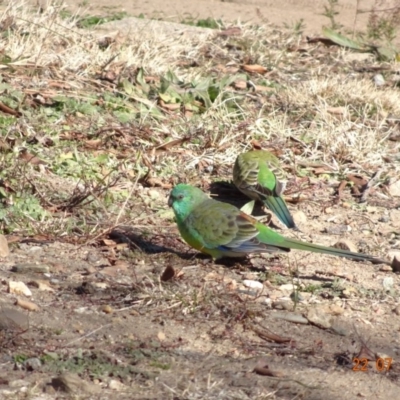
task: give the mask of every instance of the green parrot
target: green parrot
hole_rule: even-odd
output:
[[[172,189],[167,204],[173,208],[179,230],[182,237],[192,247],[217,259],[224,257],[243,257],[249,253],[288,252],[292,249],[323,253],[363,261],[370,261],[376,264],[388,262],[367,255],[348,251],[340,249],[322,246],[284,237],[232,205],[211,199],[199,189],[185,184],[179,184]]]
[[[254,150],[239,155],[235,162],[233,170],[233,182],[240,191],[252,199],[261,201],[289,228],[297,228],[283,198],[282,195],[286,185],[283,172],[279,164],[279,160],[272,153],[262,150]]]

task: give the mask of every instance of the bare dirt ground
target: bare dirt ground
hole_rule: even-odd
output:
[[[400,194],[386,191],[387,184],[376,185],[362,205],[357,201],[357,190],[366,187],[355,178],[348,180],[348,172],[368,177],[382,167],[396,175],[399,168],[398,141],[386,139],[392,132],[382,121],[400,113],[398,86],[375,87],[369,82],[376,71],[389,71],[395,76],[396,66],[369,58],[357,59],[337,48],[310,48],[303,42],[274,36],[271,29],[267,49],[280,54],[279,45],[284,42],[298,58],[289,65],[271,56],[279,67],[266,77],[275,83],[268,98],[249,91],[248,96],[256,111],[248,119],[234,124],[226,131],[215,115],[216,125],[202,125],[191,135],[191,148],[183,143],[167,147],[162,142],[181,138],[199,121],[191,122],[189,113],[174,125],[167,125],[178,117],[171,112],[159,125],[147,127],[145,118],[138,125],[107,120],[101,130],[96,124],[102,115],[86,118],[82,110],[69,114],[60,126],[59,114],[53,121],[56,131],[69,141],[59,168],[74,157],[73,148],[101,157],[104,152],[116,155],[125,162],[122,172],[131,178],[129,189],[134,197],[123,223],[111,230],[109,222],[127,205],[107,203],[93,214],[84,208],[76,213],[60,206],[55,212],[67,224],[75,218],[91,226],[87,240],[78,224],[66,235],[56,237],[49,226],[31,237],[15,232],[7,236],[12,254],[2,259],[0,330],[0,397],[14,399],[49,399],[64,396],[76,399],[310,399],[397,399],[400,381],[400,332],[399,276],[386,266],[297,252],[282,257],[255,256],[243,261],[216,263],[192,251],[181,239],[166,203],[170,187],[180,181],[194,183],[221,199],[242,206],[246,201],[229,183],[231,165],[237,153],[253,140],[276,151],[290,177],[286,196],[301,233],[294,234],[273,221],[284,234],[331,246],[344,237],[361,251],[387,258],[399,247],[400,225]],[[257,22],[292,23],[303,17],[309,34],[321,34],[323,2],[272,2],[160,1],[110,3],[101,0],[87,6],[90,14],[119,10],[178,22],[185,15]],[[25,77],[32,63],[22,60],[6,72],[6,82],[45,96],[36,98],[35,113],[50,99],[48,78],[61,93],[71,97],[75,88],[85,89],[85,77],[102,93],[113,83],[112,74],[127,73],[119,63],[104,76],[86,72],[69,81],[53,64]],[[241,44],[205,38],[200,51],[192,56],[190,47],[181,52],[188,58],[171,56],[171,65],[154,65],[147,77],[150,83],[157,73],[192,59],[196,60],[183,68],[233,68],[231,63],[266,64],[262,56],[253,62],[242,54]],[[35,125],[28,119],[10,130],[8,136],[27,131],[22,143],[50,159],[52,145],[44,145],[49,125],[41,120]],[[39,174],[37,162],[32,168],[27,185],[50,210],[55,198],[43,196],[42,176],[57,177],[58,170],[53,165]],[[356,1],[340,2],[338,21],[352,30]],[[265,111],[272,131],[281,129],[282,136],[259,136],[256,120]],[[33,295],[9,291],[11,281],[25,282]],[[137,169],[149,167],[153,176],[138,184]],[[28,315],[23,301],[28,299],[39,307]],[[1,187],[8,193],[19,183],[7,180]],[[314,77],[329,69],[328,78],[322,83]],[[361,116],[348,112],[352,105],[366,112]],[[322,125],[327,138],[312,136]],[[339,184],[346,179],[352,184],[338,191]],[[365,24],[365,16],[359,16],[357,28]],[[118,194],[125,188],[111,187],[112,194]],[[68,1],[71,10],[77,9],[77,3]],[[343,101],[349,97],[355,102],[349,106]],[[141,152],[147,156],[143,160],[134,158]],[[142,61],[152,49],[144,48]],[[345,78],[332,78],[338,70]],[[367,134],[361,141],[355,131]],[[60,178],[60,192],[67,181]],[[339,90],[344,80],[350,86]],[[250,286],[261,282],[261,290]],[[362,2],[365,9],[373,2]],[[62,71],[73,71],[74,64]],[[281,112],[282,119],[273,119]]]

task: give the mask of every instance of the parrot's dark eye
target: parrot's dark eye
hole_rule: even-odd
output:
[[[177,197],[178,200],[182,200],[184,197],[184,195],[183,194],[179,194]]]

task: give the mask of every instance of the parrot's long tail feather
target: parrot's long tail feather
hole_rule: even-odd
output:
[[[285,202],[282,197],[277,197],[269,196],[264,199],[266,205],[279,219],[283,223],[289,228],[296,228],[294,221],[289,211]]]
[[[285,247],[292,249],[302,250],[306,251],[315,252],[337,256],[351,259],[361,261],[369,261],[375,264],[390,264],[389,262],[375,257],[360,253],[356,253],[349,251],[337,248],[321,246],[315,244],[307,243],[293,239],[285,238],[284,242],[279,244],[280,246]]]

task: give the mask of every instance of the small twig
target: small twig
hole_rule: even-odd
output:
[[[66,347],[87,337],[88,337],[100,330],[113,324],[110,323],[105,325],[104,325],[80,337],[69,342],[62,347]]]
[[[360,202],[365,202],[369,194],[370,190],[377,182],[380,178],[381,175],[383,171],[381,168],[380,170],[376,171],[371,178],[367,183],[365,186],[365,188],[360,198]]]

